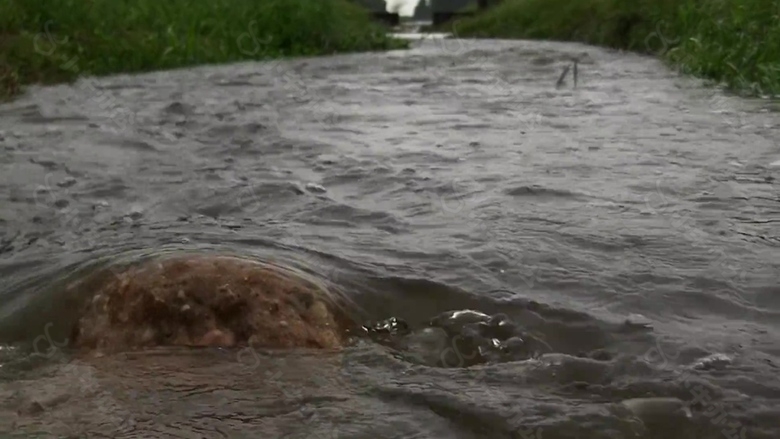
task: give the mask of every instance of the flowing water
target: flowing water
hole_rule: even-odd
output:
[[[422,40],[413,50],[198,68],[80,81],[74,85],[39,88],[0,109],[0,275],[0,431],[6,437],[69,437],[524,438],[780,438],[780,265],[779,127],[770,102],[731,98],[671,72],[655,59],[570,43]],[[64,287],[102,266],[184,249],[217,250],[279,260],[305,268],[350,295],[370,323],[396,316],[409,326],[385,343],[366,338],[342,352],[166,348],[85,359],[70,357],[66,335],[76,310]],[[480,331],[501,320],[522,331],[525,340]],[[578,58],[578,82],[555,87],[561,70]]]

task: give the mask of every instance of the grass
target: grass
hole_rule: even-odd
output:
[[[574,41],[658,55],[682,72],[711,80],[724,86],[731,91],[749,95],[768,95],[777,96],[780,92],[780,3],[776,0],[504,0],[500,4],[479,15],[443,25],[437,30],[454,32],[458,37],[539,39],[565,41]]]
[[[86,75],[98,76],[119,73],[134,73],[199,65],[285,57],[326,55],[336,53],[385,50],[408,47],[408,42],[392,39],[381,25],[374,23],[366,10],[349,0],[29,0],[0,0],[0,100],[11,98],[22,91],[24,84],[69,82]]]

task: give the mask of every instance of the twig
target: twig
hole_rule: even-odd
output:
[[[556,83],[556,88],[559,88],[564,84],[565,78],[571,66],[567,65],[564,69],[557,82]]]
[[[573,72],[574,88],[578,87],[577,86],[578,72],[578,59],[575,58],[574,61],[573,68]]]
[[[565,83],[565,79],[572,65],[567,65],[561,74],[556,83],[556,89],[558,89]],[[578,59],[574,58],[573,61],[573,74],[574,88],[578,87],[577,86],[578,78]]]

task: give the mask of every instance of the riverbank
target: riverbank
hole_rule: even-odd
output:
[[[0,101],[13,97],[22,91],[23,86],[36,83],[49,84],[71,81],[81,76],[140,72],[209,64],[299,56],[314,56],[338,53],[406,48],[409,43],[389,37],[385,28],[371,20],[368,11],[348,0],[327,0],[312,2],[305,0],[269,0],[260,2],[249,0],[214,0],[207,2],[138,0],[134,1],[94,0],[89,2],[68,0],[41,0],[34,2],[7,0],[0,4]]]
[[[466,18],[441,26],[438,31],[452,31],[457,37],[539,39],[580,42],[658,55],[681,72],[712,80],[723,84],[732,91],[756,95],[780,95],[780,7],[775,0],[685,0],[681,1],[661,0],[585,0],[506,0],[500,4],[480,15]]]

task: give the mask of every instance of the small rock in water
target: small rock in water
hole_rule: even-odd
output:
[[[438,364],[442,357],[444,352],[450,347],[450,342],[449,338],[444,330],[440,328],[424,328],[423,330],[414,332],[405,339],[407,355],[413,359],[423,364],[434,366]]]
[[[523,334],[520,336],[516,336],[509,339],[502,343],[502,350],[514,360],[522,360],[532,358],[537,358],[542,355],[552,353],[553,349],[544,341],[530,334]]]
[[[483,363],[488,360],[487,355],[496,349],[491,349],[490,342],[479,336],[473,331],[466,331],[463,335],[450,338],[451,344],[451,348],[444,352],[441,358],[439,365],[443,367],[468,367],[472,365]]]
[[[778,160],[769,164],[770,167],[780,167],[780,160]]]
[[[528,356],[527,345],[525,341],[520,337],[513,337],[501,343],[501,350],[505,353],[511,355],[513,359],[519,356],[526,357]]]
[[[480,323],[481,332],[484,337],[496,338],[500,340],[505,340],[516,335],[517,328],[515,324],[511,321],[509,317],[504,314],[493,315],[487,323]]]
[[[408,324],[404,320],[392,317],[385,320],[380,321],[373,324],[364,325],[363,329],[369,333],[388,334],[394,335],[400,333],[406,333],[409,329]]]

